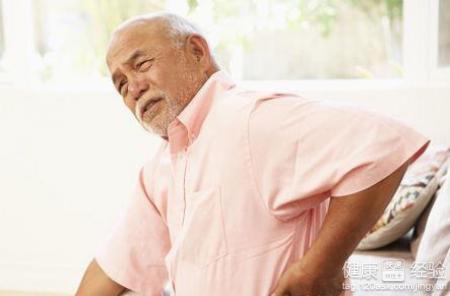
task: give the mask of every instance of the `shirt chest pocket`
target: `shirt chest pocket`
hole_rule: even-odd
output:
[[[187,205],[187,210],[185,224],[183,227],[184,236],[180,246],[179,255],[180,260],[185,264],[191,264],[200,268],[207,266],[227,254],[227,246],[224,225],[224,220],[222,208],[221,192],[219,187],[215,187],[195,192],[186,195]]]

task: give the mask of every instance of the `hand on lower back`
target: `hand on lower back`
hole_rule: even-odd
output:
[[[344,275],[342,269],[334,271],[323,271],[325,272],[311,270],[304,264],[301,261],[294,264],[283,274],[278,283],[276,288],[271,296],[318,296],[316,295],[325,296],[337,296],[341,294],[343,290]]]

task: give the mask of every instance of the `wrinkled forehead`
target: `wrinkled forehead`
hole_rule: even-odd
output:
[[[137,50],[149,52],[168,46],[168,36],[159,26],[148,23],[138,24],[128,25],[127,27],[121,28],[114,32],[109,43],[106,56],[107,63],[110,70],[115,67],[116,64],[120,63],[133,51]]]

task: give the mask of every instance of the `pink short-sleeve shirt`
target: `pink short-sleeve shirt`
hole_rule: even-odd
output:
[[[393,119],[354,107],[309,100],[290,94],[248,91],[236,87],[223,71],[219,71],[212,76],[168,129],[168,141],[163,141],[157,155],[141,169],[136,191],[124,215],[109,240],[96,256],[98,263],[111,278],[129,289],[149,295],[160,295],[167,280],[177,296],[221,295],[269,295],[286,269],[305,254],[317,236],[326,214],[330,198],[351,194],[368,188],[386,177],[407,161],[414,161],[425,149],[429,142],[423,135]]]

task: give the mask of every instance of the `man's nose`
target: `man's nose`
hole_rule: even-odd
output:
[[[133,100],[137,101],[148,88],[148,85],[144,80],[140,79],[132,79],[134,80],[130,80],[128,86],[128,90],[129,94]]]

